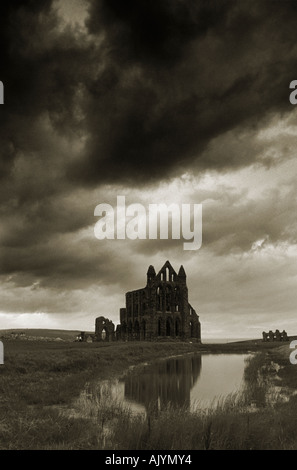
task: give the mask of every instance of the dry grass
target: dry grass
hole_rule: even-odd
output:
[[[169,407],[158,413],[150,412],[146,415],[136,415],[111,396],[108,381],[98,387],[98,379],[102,381],[110,380],[123,374],[129,366],[166,356],[189,353],[199,349],[199,345],[180,343],[167,343],[101,344],[21,342],[5,343],[5,365],[0,367],[0,391],[2,399],[0,405],[0,449],[147,449],[151,450],[240,449],[297,449],[295,434],[297,419],[297,397],[293,395],[288,403],[280,402],[278,393],[272,393],[271,379],[293,389],[297,387],[297,367],[290,364],[288,359],[290,351],[288,346],[276,347],[257,354],[246,364],[245,375],[246,387],[239,393],[230,395],[211,410],[192,413],[187,409],[176,410]],[[223,345],[214,347],[215,352],[226,352],[227,348]],[[281,368],[277,372],[274,364],[279,364]],[[235,352],[236,348],[232,346],[231,351]],[[243,348],[242,343],[238,350]]]

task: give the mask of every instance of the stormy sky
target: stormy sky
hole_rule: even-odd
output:
[[[153,263],[157,272],[168,259],[176,270],[183,264],[188,277],[189,300],[200,316],[203,338],[260,337],[263,330],[286,329],[289,335],[297,334],[297,182],[296,178],[297,108],[289,102],[290,81],[297,79],[297,1],[185,0],[125,0],[45,0],[5,1],[1,3],[0,28],[1,65],[0,78],[4,85],[4,104],[0,106],[0,299],[0,328],[57,328],[93,330],[95,317],[103,315],[119,323],[119,308],[125,305],[125,292],[145,286],[147,267]],[[125,195],[127,204],[140,203],[147,207],[151,203],[203,204],[202,247],[196,251],[184,251],[182,240],[98,240],[94,234],[94,208],[102,202],[116,207],[117,195]]]

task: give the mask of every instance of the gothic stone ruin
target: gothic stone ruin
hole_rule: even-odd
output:
[[[95,319],[95,334],[88,334],[82,331],[75,341],[83,342],[110,341],[115,341],[115,327],[114,323],[110,320],[102,316]]]
[[[117,338],[125,341],[142,340],[153,340],[163,338],[177,338],[185,340],[201,341],[201,328],[198,315],[188,301],[188,290],[186,282],[186,274],[182,265],[178,273],[174,270],[169,261],[167,261],[157,275],[153,266],[149,266],[147,273],[147,283],[144,288],[132,291],[126,293],[126,307],[120,309],[120,324],[117,328],[116,334]]]
[[[97,341],[113,341],[115,338],[115,327],[114,323],[110,320],[101,316],[95,319],[95,336]]]

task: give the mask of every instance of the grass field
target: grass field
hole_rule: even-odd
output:
[[[236,449],[297,448],[294,432],[297,423],[296,396],[292,395],[288,402],[272,403],[266,399],[269,381],[273,380],[292,390],[297,388],[297,367],[289,363],[289,346],[255,341],[223,344],[203,345],[178,342],[100,343],[80,343],[70,342],[9,340],[4,342],[5,364],[0,367],[0,449],[164,449]],[[165,357],[195,352],[196,351],[219,353],[258,351],[246,368],[246,390],[239,396],[231,396],[215,410],[208,413],[190,414],[187,410],[175,411],[169,409],[157,415],[146,416],[135,416],[122,405],[109,398],[108,389],[102,388],[98,394],[98,386],[92,386],[95,382],[117,378],[124,374],[130,366]],[[261,407],[251,413],[247,405],[253,400],[258,400]],[[281,367],[276,374],[270,363],[278,363]],[[88,383],[88,395],[81,394]]]

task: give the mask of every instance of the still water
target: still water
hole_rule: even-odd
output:
[[[145,412],[149,409],[161,410],[170,404],[174,407],[184,407],[191,410],[199,408],[205,409],[215,405],[219,399],[239,390],[243,382],[245,359],[249,356],[242,354],[207,354],[203,355],[191,355],[161,360],[151,364],[135,368],[113,387],[112,394],[124,404],[128,405],[133,412]]]

